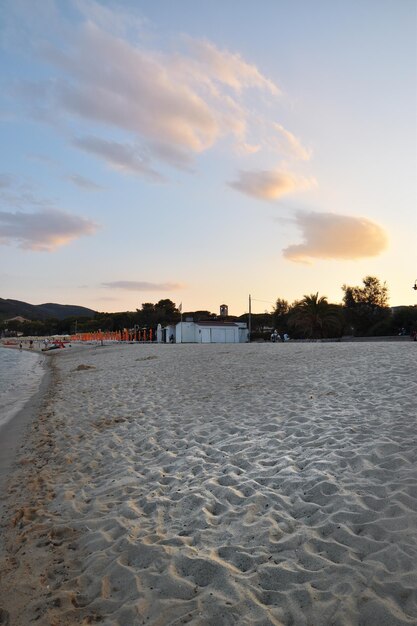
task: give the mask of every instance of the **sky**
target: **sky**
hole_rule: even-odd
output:
[[[154,0],[1,0],[0,35],[0,297],[40,303],[75,304],[106,312],[134,310],[146,302],[169,298],[186,311],[206,309],[218,313],[220,304],[228,304],[230,315],[246,313],[250,293],[253,312],[271,311],[278,297],[292,302],[312,292],[342,303],[344,285],[359,286],[366,275],[376,276],[388,286],[391,306],[417,304],[417,294],[412,288],[417,276],[417,72],[417,3],[413,0],[216,0],[209,2]]]

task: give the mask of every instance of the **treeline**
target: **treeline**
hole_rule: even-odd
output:
[[[278,298],[272,311],[261,314],[251,314],[252,339],[262,338],[269,339],[274,328],[282,335],[287,332],[292,338],[319,338],[340,337],[345,335],[362,336],[382,336],[386,335],[411,334],[417,330],[417,306],[398,307],[393,311],[388,304],[388,288],[377,277],[366,276],[361,286],[342,285],[344,295],[342,304],[330,304],[326,297],[315,293],[308,295],[290,304],[284,299]],[[156,303],[143,303],[142,308],[132,312],[106,313],[96,313],[94,317],[69,317],[63,320],[51,318],[46,320],[0,322],[0,332],[6,335],[47,336],[62,334],[73,334],[77,332],[112,331],[137,328],[156,329],[159,322],[163,326],[179,323],[181,314],[175,303],[167,298]],[[216,314],[203,310],[183,312],[183,319],[190,316],[196,321],[216,319]],[[228,316],[228,321],[244,321],[249,323],[248,313],[240,316]]]
[[[132,312],[128,311],[115,313],[96,313],[93,317],[73,316],[61,320],[54,318],[43,320],[33,320],[21,322],[16,320],[0,322],[0,330],[5,334],[11,334],[22,333],[26,336],[43,336],[102,331],[117,331],[125,329],[131,329],[136,326],[140,328],[155,329],[160,322],[162,326],[179,322],[182,315],[173,302],[167,298],[156,303],[143,303],[142,308]]]
[[[377,278],[372,276],[368,276],[363,279],[361,286],[342,285],[342,289],[344,293],[343,304],[330,304],[325,296],[320,297],[318,293],[303,296],[301,300],[296,301],[290,305],[286,300],[278,298],[274,309],[269,318],[272,327],[282,333],[287,333],[294,338],[322,338],[339,337],[348,335],[365,337],[370,336],[411,335],[417,331],[417,307],[409,306],[397,307],[393,310],[388,305],[388,287]],[[259,327],[256,332],[263,332]]]

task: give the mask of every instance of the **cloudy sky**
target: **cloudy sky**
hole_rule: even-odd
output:
[[[334,302],[342,301],[342,284],[358,285],[365,275],[375,275],[388,284],[392,305],[417,303],[412,286],[417,277],[416,140],[416,4],[414,0],[315,0],[230,0],[223,2],[117,0],[3,0],[0,24],[0,122],[2,148],[0,158],[0,297],[39,303],[50,302],[79,304],[103,311],[133,310],[143,303],[169,297],[186,310],[207,309],[217,312],[220,304],[227,303],[232,314],[245,313],[251,293],[255,311],[269,310],[278,296],[291,301],[317,291]]]

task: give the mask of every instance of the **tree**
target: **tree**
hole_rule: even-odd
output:
[[[413,332],[417,330],[417,306],[402,306],[396,308],[393,313],[392,324],[392,333],[398,334],[404,329],[407,334],[411,334]]]
[[[154,308],[156,315],[156,322],[164,326],[165,325],[177,323],[180,319],[180,314],[174,303],[169,299],[163,299],[155,304]]]
[[[309,338],[322,338],[330,336],[340,335],[342,325],[340,316],[337,307],[328,303],[327,298],[323,296],[319,298],[318,291],[316,294],[304,295],[302,300],[294,304],[289,316],[289,325],[300,331],[305,336]]]
[[[388,289],[385,282],[382,285],[380,281],[377,277],[367,276],[362,280],[364,287],[351,287],[343,284],[342,289],[345,293],[344,300],[345,306],[348,305],[362,304],[372,308],[388,308]]]
[[[266,311],[263,313],[258,314],[252,313],[251,316],[251,339],[254,340],[262,339],[265,340],[269,340],[270,338],[273,323],[272,314]],[[246,323],[249,327],[249,314],[245,313],[241,315],[236,317],[235,320],[237,321]]]
[[[207,310],[195,310],[197,311],[184,312],[184,317],[192,317],[194,321],[195,322],[213,320],[217,318],[216,314],[211,312]]]
[[[174,324],[178,322],[180,318],[180,314],[175,305],[175,303],[168,299],[159,300],[156,304],[150,303],[142,303],[142,309],[136,309],[136,323],[140,326],[150,328],[155,328],[159,322],[162,326],[170,324]]]
[[[276,302],[275,307],[272,312],[272,321],[274,328],[278,330],[281,334],[287,332],[288,328],[288,318],[290,310],[289,302],[284,299],[277,298]]]
[[[344,304],[344,311],[347,322],[353,326],[355,334],[360,335],[372,335],[381,327],[381,323],[386,321],[391,314],[388,304],[388,289],[384,281],[383,285],[377,277],[367,276],[363,280],[363,287],[343,285],[344,296],[343,300]]]

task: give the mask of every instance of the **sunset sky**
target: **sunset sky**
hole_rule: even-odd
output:
[[[101,311],[131,310],[168,297],[186,310],[208,309],[216,313],[223,302],[234,315],[247,311],[250,292],[255,313],[271,309],[277,297],[291,301],[317,291],[334,303],[343,300],[342,284],[359,285],[369,273],[388,283],[391,305],[417,304],[417,292],[411,289],[417,277],[417,135],[416,0],[275,0],[179,1],[3,0],[0,21],[0,131],[0,297],[39,303],[79,304]]]

